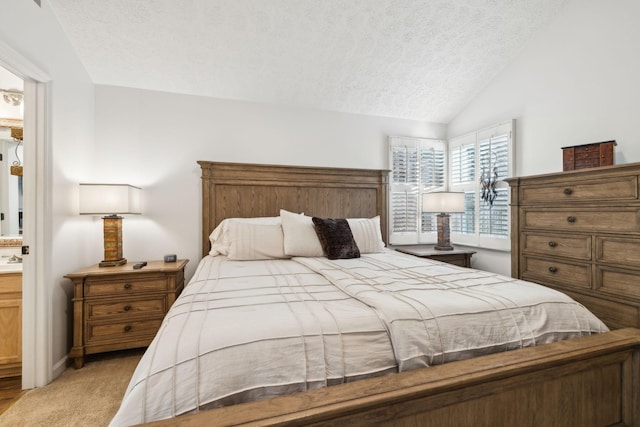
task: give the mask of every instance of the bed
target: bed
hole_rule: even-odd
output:
[[[470,425],[638,425],[639,397],[638,390],[640,334],[634,328],[608,332],[603,323],[563,294],[511,278],[422,259],[375,246],[386,237],[384,226],[377,237],[366,233],[371,223],[386,224],[387,171],[200,162],[203,180],[203,258],[193,278],[171,309],[133,377],[113,426],[149,422],[160,425]],[[291,227],[308,226],[310,215],[322,218],[347,218],[358,247],[366,248],[359,257],[331,260],[308,249]],[[254,236],[271,236],[269,247],[256,255],[252,245],[236,244],[236,249],[219,239],[209,240],[216,232],[237,237],[236,243],[256,240]],[[290,259],[273,255],[283,246],[285,253],[311,251]],[[450,301],[452,291],[456,300],[469,300],[463,311]],[[257,225],[238,220],[230,218],[261,218]],[[278,227],[268,221],[279,222],[284,239],[272,233]],[[215,253],[222,242],[223,254]]]

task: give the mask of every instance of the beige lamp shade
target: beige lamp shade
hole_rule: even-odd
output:
[[[140,188],[125,184],[80,184],[79,193],[79,210],[82,215],[103,215],[104,231],[104,259],[98,265],[102,267],[112,267],[124,265],[128,262],[123,256],[122,241],[122,218],[119,214],[141,214],[141,192]]]
[[[79,213],[85,215],[106,215],[129,214],[141,214],[141,192],[140,188],[125,184],[80,184],[79,203]]]
[[[423,202],[422,211],[426,213],[464,213],[464,201],[465,197],[463,192],[432,192],[423,194]]]

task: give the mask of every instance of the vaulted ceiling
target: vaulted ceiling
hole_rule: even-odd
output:
[[[568,0],[156,0],[50,0],[53,9],[91,77],[95,83],[290,106],[447,123],[510,62],[522,52],[525,46],[566,4]]]

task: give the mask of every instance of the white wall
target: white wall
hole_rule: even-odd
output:
[[[58,373],[64,368],[62,364],[70,347],[71,307],[72,284],[63,275],[95,261],[86,250],[101,246],[101,241],[93,242],[86,232],[89,223],[77,217],[77,182],[89,171],[92,154],[94,127],[94,87],[46,1],[39,8],[33,1],[21,0],[0,0],[0,15],[4,18],[0,27],[0,41],[28,60],[51,78],[48,109],[51,127],[47,142],[52,158],[52,168],[49,180],[52,190],[47,196],[51,202],[51,209],[43,220],[51,225],[46,239],[51,241],[51,252],[45,255],[46,271],[50,302],[46,307],[51,310],[51,323],[52,343],[51,366],[56,368]],[[25,168],[35,167],[34,159],[25,158]]]
[[[520,176],[562,171],[562,147],[616,139],[617,145],[614,159],[617,164],[640,161],[640,127],[637,122],[640,115],[640,27],[640,2],[633,0],[600,1],[596,0],[574,0],[562,11],[545,31],[525,49],[521,56],[485,89],[448,125],[448,136],[453,137],[511,118],[516,118],[516,174]],[[474,257],[474,267],[510,274],[509,253],[483,251]]]
[[[519,175],[562,171],[562,158],[561,147],[617,139],[616,163],[640,162],[640,129],[637,125],[637,119],[640,115],[640,54],[640,26],[636,24],[640,13],[640,2],[633,0],[619,0],[608,2],[593,0],[575,0],[566,7],[545,32],[526,49],[515,63],[510,66],[448,125],[448,135],[452,137],[506,118],[516,118],[517,156],[516,167]]]
[[[142,187],[144,209],[142,217],[126,217],[123,224],[123,252],[127,259],[145,260],[158,259],[168,252],[191,259],[187,273],[190,278],[201,256],[200,242],[201,218],[201,187],[198,160],[366,168],[387,168],[387,135],[392,134],[437,138],[445,137],[445,126],[398,119],[290,108],[108,86],[96,86],[96,122],[97,162],[90,178],[95,182],[109,182],[128,183]],[[98,236],[100,224],[96,219],[95,227]]]

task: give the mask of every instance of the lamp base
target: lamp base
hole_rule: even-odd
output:
[[[100,268],[101,267],[112,267],[119,266],[123,265],[127,263],[127,261],[124,257],[120,259],[116,260],[106,260],[102,261],[98,264]]]
[[[439,250],[445,251],[449,251],[454,249],[450,242],[450,231],[449,222],[450,218],[449,214],[445,213],[441,213],[437,215],[437,243],[434,249]]]
[[[127,260],[123,257],[122,244],[122,217],[117,215],[111,215],[103,217],[104,227],[104,257],[103,261],[99,263],[99,267],[112,267],[126,264]]]

